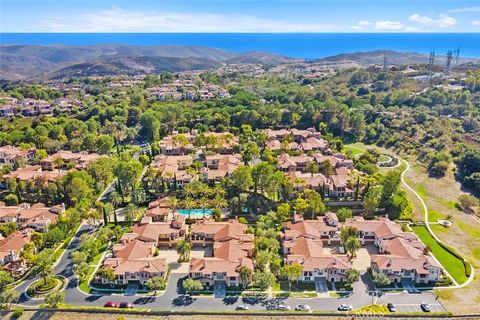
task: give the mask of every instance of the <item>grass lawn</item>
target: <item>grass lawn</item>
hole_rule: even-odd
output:
[[[364,153],[364,150],[361,150],[361,148],[356,146],[345,145],[342,151],[344,152],[342,153],[350,153],[352,157],[355,157],[356,155]]]
[[[103,254],[106,249],[106,246],[105,246],[101,248],[99,252],[93,259],[89,264],[93,266],[95,266],[99,263],[101,258]]]
[[[293,297],[308,298],[317,297],[317,293],[315,292],[281,292],[279,293],[274,293],[274,296],[277,297]]]
[[[93,273],[95,269],[95,267],[90,267],[88,273],[87,277],[85,278],[88,280],[82,281],[79,284],[79,286],[80,290],[86,293],[90,293],[91,290],[89,286],[88,285],[88,281]]]
[[[332,297],[343,297],[348,295],[351,293],[339,292],[329,292],[329,296]]]
[[[353,310],[353,313],[359,313],[376,314],[374,313],[381,314],[386,314],[390,312],[386,306],[387,305],[367,305],[369,306],[365,306],[358,309]]]
[[[425,185],[423,183],[419,183],[417,188],[416,190],[419,195],[423,198],[427,198],[429,195],[429,194],[426,189]]]
[[[433,254],[439,261],[442,265],[456,281],[460,284],[466,281],[467,279],[463,262],[438,244],[436,240],[429,234],[425,226],[414,226],[413,231],[417,234],[424,244],[428,246],[431,250]]]
[[[432,222],[437,222],[437,220],[446,218],[445,217],[445,215],[440,212],[439,212],[435,210],[429,210],[429,221]]]
[[[437,236],[442,235],[446,235],[448,232],[448,227],[445,227],[441,225],[437,224],[431,224],[430,226],[433,231]]]

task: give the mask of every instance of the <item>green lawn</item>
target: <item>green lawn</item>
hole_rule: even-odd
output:
[[[416,190],[419,195],[423,198],[427,198],[429,195],[424,184],[423,183],[419,183],[417,188]]]
[[[428,246],[431,250],[433,254],[439,261],[442,265],[455,280],[460,284],[467,280],[465,273],[465,268],[463,262],[438,244],[436,240],[429,234],[425,226],[414,226],[413,231],[417,234],[424,244]]]
[[[429,221],[432,222],[437,222],[437,220],[446,218],[445,217],[445,215],[437,211],[433,210],[429,210]]]
[[[356,155],[364,153],[364,150],[361,150],[361,148],[355,146],[345,145],[342,151],[344,153],[350,153],[352,157],[355,157]]]
[[[88,273],[88,274],[86,278],[88,280],[82,281],[79,284],[79,286],[80,290],[86,293],[90,293],[90,288],[88,285],[88,281],[93,273],[95,269],[95,267],[90,267]]]

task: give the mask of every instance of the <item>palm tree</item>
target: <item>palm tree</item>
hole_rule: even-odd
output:
[[[174,196],[173,196],[169,198],[169,204],[173,212],[174,211],[175,211],[178,205],[178,199]]]
[[[181,206],[185,209],[189,210],[189,220],[191,217],[191,209],[194,209],[196,206],[196,202],[192,197],[188,196],[181,202]]]
[[[116,213],[117,209],[122,202],[122,196],[117,192],[115,191],[110,194],[110,197],[113,208],[113,213],[115,225],[117,225],[117,217]]]
[[[204,219],[205,217],[205,209],[210,206],[210,200],[207,198],[203,196],[198,200],[198,203],[200,206],[202,210],[202,213]]]
[[[228,207],[228,203],[226,199],[223,197],[219,195],[217,195],[213,200],[212,198],[211,203],[214,208],[220,209]]]
[[[191,248],[191,243],[185,240],[180,240],[177,244],[177,252],[180,256],[179,261],[180,261],[184,262],[190,256]]]
[[[353,237],[349,237],[345,243],[345,249],[351,254],[351,258],[354,258],[357,250],[360,249],[361,245],[359,240],[355,237],[351,236]]]

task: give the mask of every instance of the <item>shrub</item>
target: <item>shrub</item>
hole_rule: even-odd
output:
[[[11,317],[11,319],[17,319],[21,317],[24,313],[24,310],[21,308],[16,308]]]

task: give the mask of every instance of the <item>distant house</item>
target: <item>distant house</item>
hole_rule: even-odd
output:
[[[25,161],[27,163],[35,157],[36,153],[36,149],[34,148],[27,149],[25,150],[11,145],[8,145],[0,147],[0,166],[7,164],[15,167],[18,161],[21,160]]]
[[[61,159],[65,164],[70,163],[75,163],[75,168],[80,169],[85,169],[89,164],[94,162],[103,156],[95,153],[85,153],[87,152],[77,153],[69,151],[63,151],[63,150],[49,156],[41,161],[40,164],[43,170],[51,170],[55,169],[56,165],[55,163],[56,159]]]
[[[0,223],[7,223],[14,222],[17,224],[17,228],[30,228],[40,232],[46,232],[49,226],[57,222],[59,214],[61,214],[65,209],[64,205],[60,205],[52,207],[46,207],[42,204],[39,203],[31,205],[25,203],[18,206],[0,206]]]

